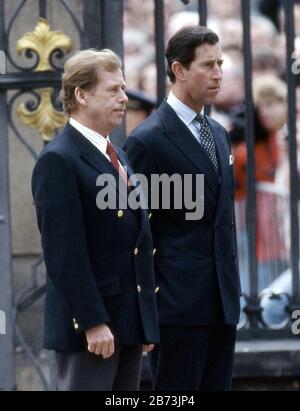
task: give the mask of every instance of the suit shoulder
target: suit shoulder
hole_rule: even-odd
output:
[[[213,125],[214,126],[224,133],[226,134],[227,132],[227,130],[217,121],[211,117],[209,116],[207,116],[209,120]]]
[[[157,139],[159,135],[161,135],[163,128],[161,121],[156,111],[155,111],[137,127],[132,131],[128,137],[129,138],[134,137],[146,143],[151,141]]]
[[[53,177],[57,172],[65,174],[74,174],[74,169],[71,164],[67,157],[63,155],[60,151],[52,149],[43,150],[38,159],[33,169],[32,177],[34,177],[41,173],[46,174]]]
[[[33,196],[35,197],[36,190],[43,189],[50,192],[54,191],[58,192],[59,190],[72,192],[72,189],[75,193],[76,187],[76,167],[65,154],[63,150],[56,149],[55,144],[51,144],[51,146],[46,146],[40,155],[33,169],[32,173],[31,184]]]
[[[42,158],[45,154],[50,153],[55,153],[65,159],[69,158],[72,151],[72,148],[67,137],[63,131],[59,133],[58,133],[42,150],[38,158]]]
[[[43,169],[47,168],[53,171],[60,168],[71,171],[74,167],[73,165],[74,163],[73,158],[74,156],[72,144],[68,141],[67,137],[63,131],[55,136],[43,149],[40,153],[34,168],[34,173],[38,169]]]

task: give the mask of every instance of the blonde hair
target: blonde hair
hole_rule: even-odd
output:
[[[285,82],[276,77],[271,75],[267,77],[265,76],[261,76],[256,78],[253,83],[253,92],[254,100],[256,105],[260,103],[262,98],[271,97],[278,101],[283,102],[287,102],[287,87]]]
[[[78,51],[66,61],[64,68],[64,72],[62,76],[62,89],[60,93],[60,98],[63,103],[64,110],[69,116],[76,107],[76,100],[74,94],[76,87],[86,90],[92,90],[101,78],[101,70],[112,72],[123,67],[120,59],[112,50],[106,49],[99,50],[93,49],[88,49],[86,50]]]

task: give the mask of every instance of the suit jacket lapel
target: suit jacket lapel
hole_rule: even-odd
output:
[[[230,169],[229,162],[229,156],[230,154],[226,136],[224,130],[221,136],[221,130],[215,126],[213,122],[210,118],[206,117],[212,132],[214,136],[219,166],[220,182],[219,198],[216,216],[215,224],[218,224],[219,219],[222,213],[224,207],[225,201],[223,201],[224,196],[228,195],[228,192],[231,192],[229,169]]]
[[[140,197],[141,206],[140,210],[141,220],[140,232],[137,240],[137,244],[140,244],[146,232],[149,231],[148,211],[148,204],[146,204],[146,200],[143,194],[143,192],[141,192]],[[116,146],[116,150],[120,161],[123,166],[126,167],[128,176],[131,180],[132,184],[136,187],[139,183],[131,166],[123,152],[117,147]],[[135,211],[133,210],[129,207],[130,211]]]
[[[157,113],[166,130],[166,135],[191,162],[198,168],[201,173],[203,173],[208,184],[216,196],[218,195],[219,187],[219,178],[215,172],[211,163],[205,152],[201,146],[197,141],[191,132],[179,118],[173,109],[165,101],[157,111]]]
[[[69,124],[67,124],[64,130],[64,132],[71,140],[74,145],[79,149],[81,158],[91,166],[97,170],[101,174],[111,174],[114,178],[110,179],[110,182],[127,203],[127,190],[119,190],[119,180],[120,176],[109,160],[95,147],[78,131],[73,127]]]

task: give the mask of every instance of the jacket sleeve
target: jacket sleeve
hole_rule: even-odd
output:
[[[48,152],[40,157],[34,169],[32,179],[32,190],[36,208],[38,226],[41,233],[45,262],[48,275],[61,298],[70,316],[70,320],[77,324],[75,328],[78,333],[110,320],[97,287],[90,263],[86,238],[83,212],[76,177],[72,168],[66,159],[57,153]]]

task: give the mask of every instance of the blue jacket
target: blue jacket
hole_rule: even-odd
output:
[[[45,309],[45,348],[59,350],[82,350],[86,348],[85,330],[105,322],[111,327],[117,345],[128,345],[159,342],[153,260],[153,246],[147,210],[113,209],[100,210],[96,204],[96,198],[100,188],[96,186],[97,177],[106,173],[114,176],[118,185],[119,175],[108,160],[84,137],[78,131],[68,124],[64,130],[44,148],[33,171],[32,188],[36,208],[38,225],[41,235],[47,273],[47,287]],[[133,173],[122,150],[116,148],[120,162],[127,167],[129,174]]]
[[[235,231],[234,202],[234,180],[232,160],[228,136],[225,129],[215,121],[206,117],[215,139],[219,168],[219,177],[215,172],[210,161],[200,145],[190,131],[167,103],[163,102],[159,109],[134,130],[125,142],[124,149],[135,171],[146,175],[150,182],[152,173],[172,175],[177,173],[182,176],[188,174],[192,176],[192,191],[195,199],[196,174],[204,174],[204,214],[202,218],[194,221],[186,219],[186,208],[165,210],[161,208],[157,210],[153,209],[151,223],[154,245],[157,250],[155,257],[155,267],[156,281],[161,290],[157,297],[160,323],[178,325],[204,325],[219,322],[229,324],[238,324],[240,309],[240,287],[238,271]]]

